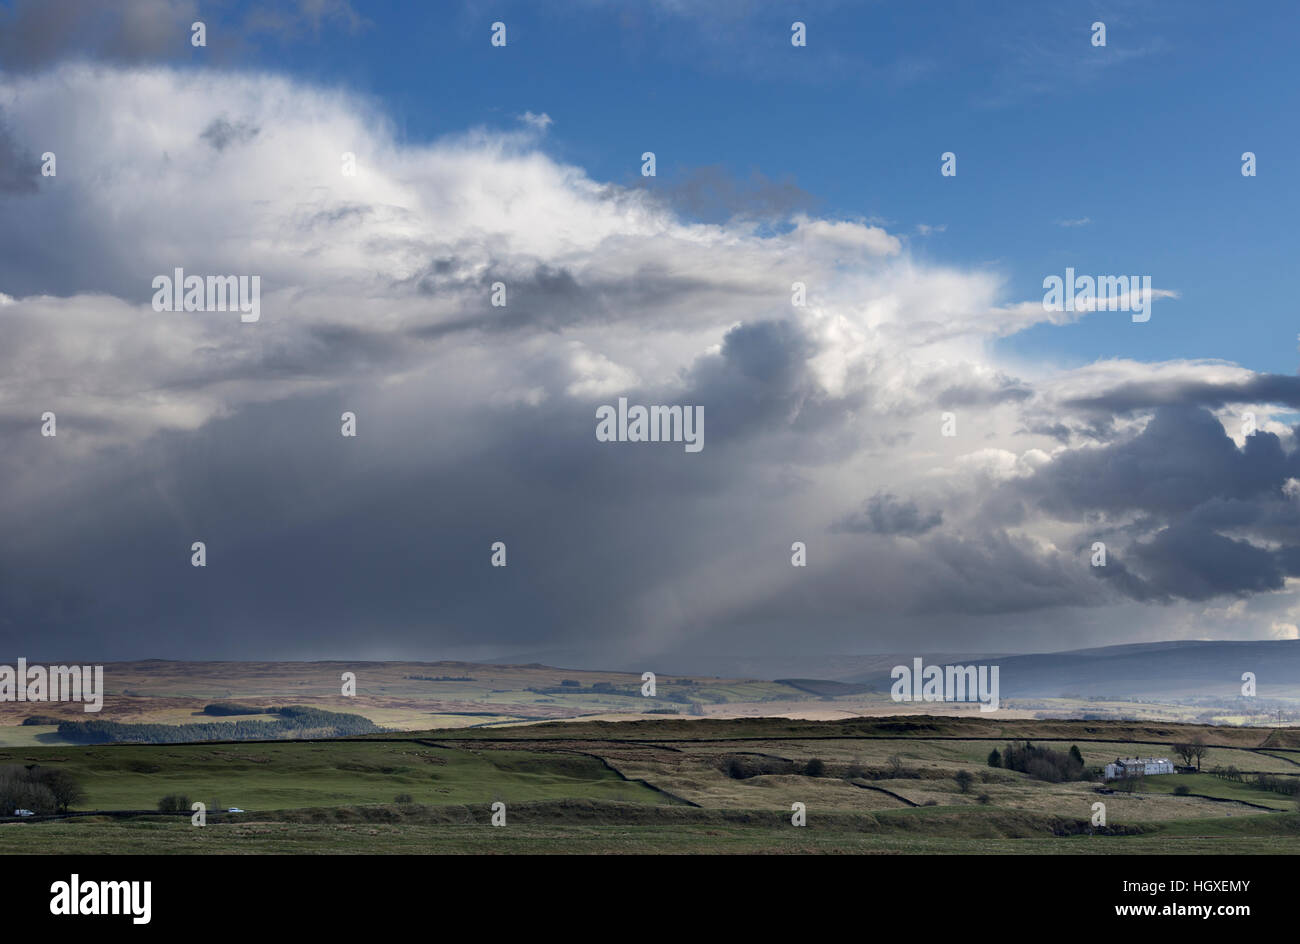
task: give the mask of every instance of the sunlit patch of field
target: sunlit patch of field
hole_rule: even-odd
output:
[[[177,793],[214,806],[261,810],[392,802],[397,795],[410,795],[416,804],[487,803],[497,798],[514,802],[576,796],[661,803],[666,797],[640,784],[626,782],[595,758],[569,753],[449,750],[402,742],[322,743],[258,743],[213,745],[129,745],[0,751],[0,764],[37,763],[63,766],[83,781],[87,798],[75,808],[90,810],[153,810],[162,796]]]
[[[1283,762],[1283,766],[1280,771],[1294,773],[1300,772],[1300,751],[1290,750],[1261,750],[1256,753],[1273,757]]]
[[[1242,801],[1280,811],[1295,810],[1297,803],[1296,798],[1253,787],[1249,780],[1243,782],[1231,781],[1207,774],[1168,775],[1144,777],[1139,787],[1145,794],[1156,795],[1170,793],[1181,787],[1203,796]]]
[[[58,737],[57,732],[57,726],[34,725],[28,726],[13,726],[0,727],[0,747],[29,747],[33,746],[69,744],[70,742]]]
[[[584,671],[539,666],[496,666],[462,663],[343,663],[191,663],[150,661],[105,664],[105,693],[102,711],[88,716],[79,704],[0,703],[0,731],[19,724],[31,714],[49,715],[64,720],[93,720],[174,725],[195,721],[230,721],[234,718],[207,716],[201,710],[212,702],[236,702],[255,707],[300,705],[364,716],[379,726],[401,730],[462,727],[530,720],[560,720],[581,716],[623,718],[642,715],[652,708],[673,708],[686,715],[694,701],[702,714],[734,702],[748,706],[773,706],[807,701],[806,694],[783,684],[759,680],[694,678],[660,675],[656,698],[642,698],[640,674]],[[342,695],[341,675],[353,671],[358,682],[355,696]]]

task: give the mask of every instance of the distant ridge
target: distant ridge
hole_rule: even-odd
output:
[[[1258,696],[1300,698],[1300,640],[1257,640],[1253,641],[1178,641],[1128,644],[1051,653],[990,657],[974,656],[958,664],[998,664],[1002,697],[1057,697],[1069,695],[1142,698],[1153,697],[1239,696],[1244,672],[1253,672],[1256,678]],[[875,690],[888,691],[892,681],[888,670],[874,671],[840,681],[861,683]],[[926,664],[955,664],[930,661]]]

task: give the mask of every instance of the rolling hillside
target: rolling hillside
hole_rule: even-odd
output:
[[[971,662],[1000,665],[1001,697],[1098,697],[1152,699],[1193,699],[1207,696],[1232,697],[1240,695],[1243,672],[1255,672],[1259,697],[1300,699],[1300,641],[1280,640],[1276,641],[1186,641],[1135,644],[1042,654],[972,657]],[[891,682],[888,668],[879,668],[840,681],[856,682],[879,691],[888,691]]]

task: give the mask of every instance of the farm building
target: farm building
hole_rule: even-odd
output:
[[[1104,771],[1104,777],[1107,781],[1142,775],[1148,775],[1171,774],[1175,773],[1175,768],[1170,760],[1163,758],[1133,758],[1123,759],[1117,758],[1114,762],[1105,766]]]

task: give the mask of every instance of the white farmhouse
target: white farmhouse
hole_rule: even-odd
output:
[[[1150,775],[1171,774],[1175,773],[1175,768],[1171,761],[1165,758],[1131,758],[1123,759],[1117,758],[1114,762],[1105,766],[1104,771],[1104,777],[1107,781],[1142,775]]]

